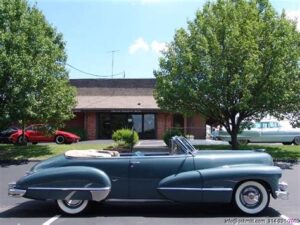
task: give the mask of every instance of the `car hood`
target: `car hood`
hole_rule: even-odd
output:
[[[201,169],[233,165],[251,164],[264,165],[274,165],[272,157],[268,154],[264,152],[247,150],[210,150],[199,150],[195,152],[195,165],[196,169]]]

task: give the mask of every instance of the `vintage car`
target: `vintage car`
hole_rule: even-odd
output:
[[[34,124],[25,128],[25,142],[31,142],[32,144],[36,144],[42,142],[55,142],[58,144],[68,144],[80,141],[80,137],[72,133],[64,131],[59,130],[53,131],[50,129],[52,128],[47,125],[43,124]],[[17,132],[13,133],[9,138],[13,144],[19,144],[23,142],[22,130],[18,128]]]
[[[33,199],[46,200],[50,199],[56,201],[58,206],[64,213],[71,214],[80,213],[86,209],[90,201],[116,202],[133,201],[143,202],[162,201],[186,203],[234,203],[239,210],[247,214],[256,214],[261,212],[269,205],[270,197],[277,198],[288,198],[287,184],[279,181],[281,174],[281,169],[275,166],[270,155],[261,151],[202,150],[198,152],[184,137],[173,137],[171,152],[157,153],[144,153],[140,152],[126,153],[92,150],[74,150],[68,151],[64,154],[36,164],[27,174],[15,183],[9,184],[8,195],[16,197],[23,197]]]
[[[10,139],[9,138],[12,134],[17,132],[18,130],[18,128],[14,126],[11,126],[6,129],[1,131],[0,134],[0,143],[3,143],[7,144],[11,143]]]
[[[255,143],[282,143],[285,145],[292,145],[290,144],[300,145],[300,128],[290,128],[281,126],[278,121],[262,121],[254,123],[247,129],[243,130],[238,136],[238,140],[240,144]],[[224,130],[220,130],[218,136],[219,140],[231,142],[231,138],[229,134]]]

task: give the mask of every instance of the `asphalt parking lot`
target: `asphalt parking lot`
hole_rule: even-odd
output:
[[[1,163],[0,165],[0,225],[56,225],[69,224],[76,225],[103,224],[116,225],[147,224],[152,225],[163,224],[178,225],[182,224],[186,225],[191,224],[196,225],[245,224],[300,224],[300,164],[279,163],[283,170],[283,180],[288,182],[290,195],[289,200],[271,200],[269,208],[262,215],[251,217],[241,215],[234,210],[231,206],[225,205],[192,205],[170,204],[106,204],[95,203],[89,212],[79,217],[61,215],[54,202],[50,201],[38,201],[19,198],[12,198],[7,196],[7,183],[14,181],[24,175],[35,163],[31,162],[18,165]]]

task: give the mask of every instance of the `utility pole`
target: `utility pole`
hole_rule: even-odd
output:
[[[112,70],[111,74],[111,78],[113,78],[114,70],[114,54],[115,52],[119,52],[121,50],[112,50],[107,52],[112,54],[112,59],[111,72]]]

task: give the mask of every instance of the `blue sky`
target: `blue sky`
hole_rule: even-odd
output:
[[[112,71],[112,55],[109,51],[118,50],[114,55],[114,74],[122,73],[123,74],[114,77],[122,79],[124,70],[127,78],[149,78],[153,77],[153,70],[158,68],[158,59],[160,55],[160,50],[165,49],[166,43],[172,41],[175,30],[181,27],[186,27],[186,21],[194,18],[195,12],[203,6],[205,0],[91,0],[30,0],[31,3],[37,2],[37,6],[44,14],[47,20],[63,34],[66,44],[66,48],[69,64],[81,70],[91,73],[101,75],[111,75]],[[284,8],[289,16],[293,18],[298,17],[300,21],[300,0],[270,0],[275,8],[279,12]],[[87,75],[68,67],[70,78],[97,78],[93,76]]]

